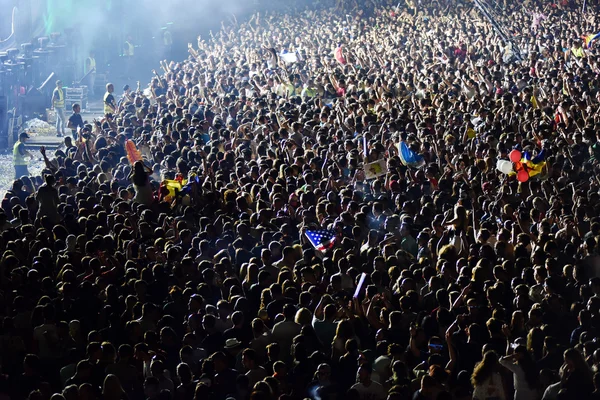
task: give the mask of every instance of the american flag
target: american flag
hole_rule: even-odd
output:
[[[315,249],[322,252],[332,248],[334,245],[336,240],[336,236],[334,232],[324,229],[318,229],[316,230],[307,230],[305,234]]]

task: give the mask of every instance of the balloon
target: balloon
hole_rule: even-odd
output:
[[[519,161],[515,162],[514,163],[514,169],[515,171],[519,171],[523,169],[523,163],[522,163]]]
[[[528,181],[529,177],[529,174],[524,170],[522,170],[517,173],[517,180],[520,182],[524,182]]]
[[[135,144],[132,140],[127,139],[125,143],[125,147],[128,159],[132,165],[137,161],[143,161],[143,159],[141,153],[137,148]]]
[[[506,160],[498,160],[497,163],[496,168],[501,172],[505,174],[508,174],[513,171],[513,166],[511,162]]]
[[[512,162],[517,162],[521,160],[521,152],[518,150],[514,149],[509,153],[509,157]]]

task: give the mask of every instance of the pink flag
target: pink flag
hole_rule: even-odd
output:
[[[336,49],[334,54],[336,59],[340,64],[345,65],[347,64],[347,62],[343,55],[341,46],[338,46]]]

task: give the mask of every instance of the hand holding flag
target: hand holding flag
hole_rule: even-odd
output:
[[[319,251],[323,252],[334,247],[337,238],[335,233],[329,230],[325,229],[317,229],[313,230],[307,230],[305,233],[306,236],[315,249]]]
[[[426,163],[423,157],[412,150],[409,147],[404,141],[401,141],[398,146],[399,146],[399,156],[401,161],[403,165],[415,168],[419,168],[426,164]]]
[[[586,48],[590,48],[593,42],[599,38],[600,38],[600,33],[595,33],[597,34],[591,34],[587,36],[584,38],[585,46]]]

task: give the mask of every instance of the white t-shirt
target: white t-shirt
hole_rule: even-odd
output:
[[[391,364],[392,360],[389,356],[385,355],[386,356],[381,356],[377,358],[373,364],[373,371],[379,375],[380,379],[373,379],[382,384],[390,378],[392,374],[391,368]]]
[[[248,377],[249,383],[249,387],[253,388],[255,384],[260,381],[264,379],[267,375],[265,369],[259,366],[257,368],[250,370],[244,374]]]
[[[502,379],[499,372],[495,372],[489,377],[481,384],[475,385],[473,395],[473,399],[478,400],[484,400],[490,397],[500,400],[507,400],[504,390]]]
[[[359,394],[361,400],[385,400],[387,397],[387,392],[382,385],[372,380],[368,387],[361,383],[357,383],[350,388],[355,389]]]

